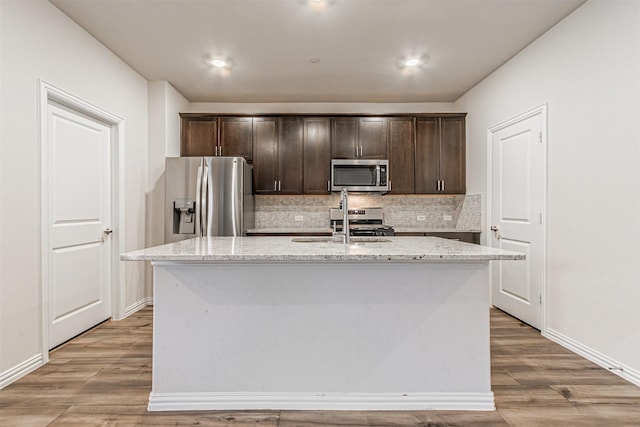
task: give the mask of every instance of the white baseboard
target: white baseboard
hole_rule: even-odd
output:
[[[405,394],[379,393],[221,393],[158,393],[150,392],[148,411],[212,410],[477,410],[490,411],[495,410],[493,393],[409,393]]]
[[[628,381],[640,387],[640,372],[622,364],[595,350],[576,341],[556,331],[547,328],[544,336],[590,361],[606,369]]]
[[[142,299],[128,307],[125,308],[123,318],[125,318],[144,308],[149,305],[153,305],[153,298],[151,297],[147,297]]]
[[[23,377],[36,369],[40,367],[44,364],[42,354],[38,354],[33,356],[25,361],[4,372],[0,373],[0,389],[5,387],[17,380]]]

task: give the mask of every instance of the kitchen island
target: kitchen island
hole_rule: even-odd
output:
[[[353,410],[420,410],[433,409],[494,410],[490,381],[489,326],[489,261],[525,259],[522,254],[432,237],[360,238],[345,246],[324,237],[296,239],[289,237],[212,237],[199,238],[123,254],[122,260],[152,260],[154,271],[153,383],[148,410],[348,409]]]

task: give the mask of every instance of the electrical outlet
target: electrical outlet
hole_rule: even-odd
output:
[[[443,215],[443,220],[446,221],[452,221],[452,216],[450,215]]]
[[[294,219],[297,222],[302,222],[304,219],[305,218],[301,215],[296,215]]]
[[[424,215],[417,215],[417,221],[424,221],[426,220],[426,216]]]

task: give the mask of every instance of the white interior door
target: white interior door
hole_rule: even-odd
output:
[[[498,261],[493,263],[492,272],[492,295],[493,305],[501,309],[538,329],[542,328],[542,297],[543,261],[544,254],[542,221],[543,217],[543,124],[544,116],[541,110],[535,113],[513,121],[491,133],[491,184],[492,188],[491,213],[491,233],[488,240],[491,246],[519,252],[526,254],[526,261]]]
[[[111,241],[110,237],[111,195],[110,181],[111,165],[111,131],[108,126],[72,110],[50,103],[48,107],[47,158],[47,186],[48,221],[47,276],[49,327],[49,350],[111,316]]]

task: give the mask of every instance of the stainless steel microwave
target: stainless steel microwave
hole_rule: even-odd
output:
[[[331,164],[331,191],[340,191],[345,187],[348,191],[365,192],[385,192],[389,191],[388,178],[388,160],[364,159],[332,159]]]

